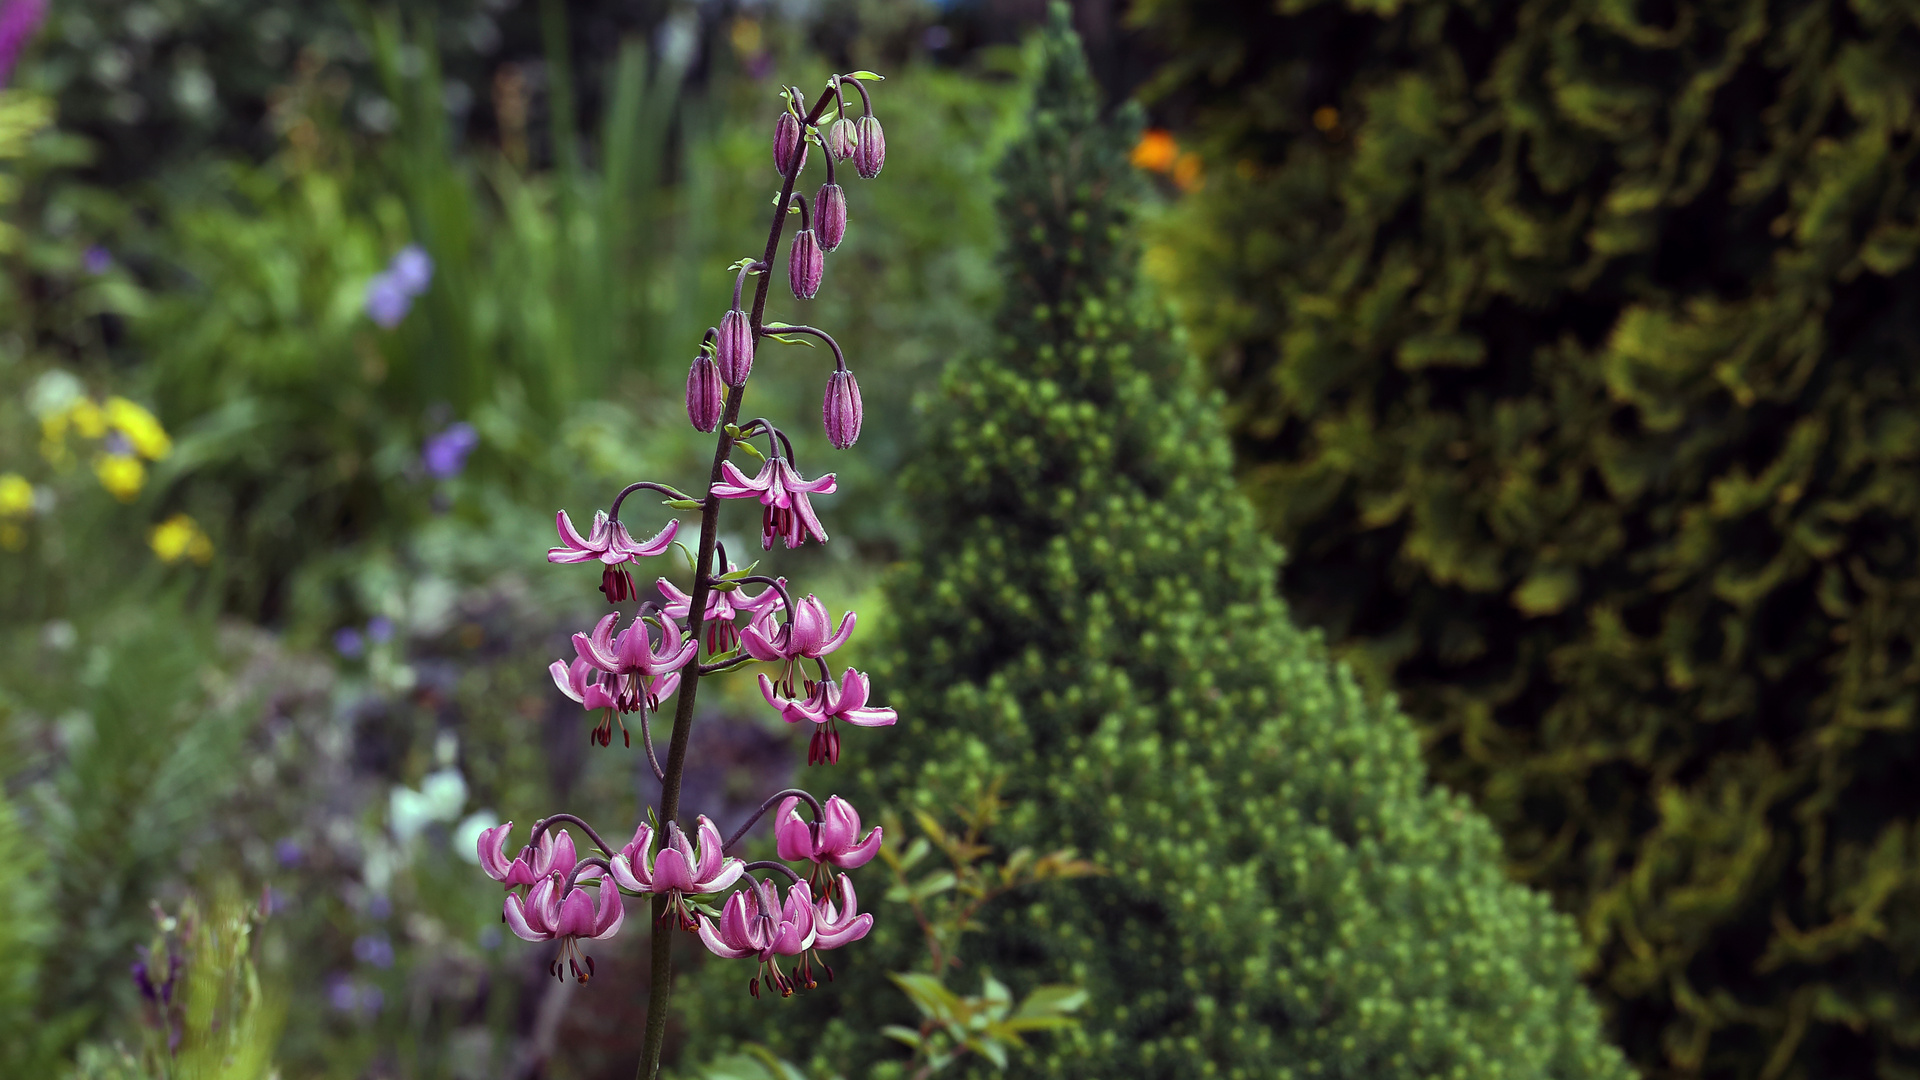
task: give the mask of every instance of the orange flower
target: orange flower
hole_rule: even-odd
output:
[[[1144,132],[1130,155],[1131,163],[1136,167],[1164,174],[1174,167],[1178,156],[1178,147],[1172,135],[1164,129],[1154,128]]]

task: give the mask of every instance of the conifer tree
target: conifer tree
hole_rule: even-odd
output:
[[[1103,120],[1078,44],[1056,4],[1030,129],[1001,166],[1005,295],[994,353],[956,361],[925,411],[928,438],[908,481],[924,542],[890,587],[892,658],[876,676],[902,717],[893,739],[848,748],[856,801],[937,811],[983,785],[998,784],[1009,811],[993,838],[1006,849],[1075,847],[1111,876],[1047,885],[998,906],[967,950],[962,986],[990,971],[1020,994],[1040,982],[1078,981],[1091,995],[1083,1029],[1038,1041],[1012,1074],[1051,1077],[1625,1077],[1631,1073],[1598,1035],[1597,1013],[1574,976],[1575,931],[1541,896],[1504,880],[1494,833],[1462,800],[1428,784],[1411,726],[1391,705],[1370,705],[1312,635],[1294,626],[1272,588],[1278,559],[1234,486],[1218,408],[1138,285],[1130,219],[1136,195],[1127,156],[1139,126],[1133,109]],[[730,1032],[851,1077],[898,1051],[873,1033],[882,1020],[912,1021],[881,973],[912,968],[920,940],[900,904],[873,902],[880,925],[830,993],[753,1004],[734,986],[708,988],[712,1000],[734,1002]]]
[[[1283,594],[1370,681],[1395,690],[1422,725],[1435,778],[1472,797],[1502,833],[1514,875],[1551,892],[1586,932],[1595,988],[1628,1057],[1652,1074],[1712,1078],[1920,1075],[1920,1012],[1911,993],[1920,951],[1920,824],[1911,790],[1920,704],[1920,545],[1920,164],[1914,156],[1920,31],[1914,3],[1616,4],[1601,0],[1317,0],[1288,6],[1139,0],[1132,13],[1173,58],[1161,83],[1208,163],[1205,190],[1185,199],[1165,254],[1197,352],[1219,363],[1246,482],[1270,534],[1290,549]]]

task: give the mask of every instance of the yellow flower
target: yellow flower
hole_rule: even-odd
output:
[[[107,429],[107,419],[105,413],[90,399],[84,397],[75,401],[67,410],[67,418],[76,433],[84,438],[95,439],[103,437]]]
[[[145,481],[145,469],[138,458],[126,455],[104,454],[95,459],[94,470],[102,485],[120,501],[131,502],[139,493]]]
[[[16,517],[25,516],[32,511],[34,502],[34,491],[32,485],[23,477],[16,473],[0,474],[0,517]]]
[[[171,450],[171,441],[159,422],[148,410],[125,398],[116,396],[108,399],[105,404],[105,417],[108,424],[121,432],[139,455],[149,460],[160,460]]]
[[[211,541],[190,516],[180,512],[151,530],[149,542],[152,549],[163,562],[171,564],[186,558],[203,565],[210,561],[214,550]]]

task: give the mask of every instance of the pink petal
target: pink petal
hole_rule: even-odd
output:
[[[870,913],[861,915],[830,930],[822,928],[818,930],[813,947],[824,950],[833,949],[865,937],[873,925],[874,916]]]
[[[551,862],[547,868],[547,872],[565,875],[570,872],[578,861],[575,846],[570,833],[563,830],[556,829],[548,831],[550,835],[556,831]]]
[[[602,882],[599,888],[599,913],[593,925],[592,939],[605,939],[614,936],[618,931],[624,919],[624,906],[622,896],[613,883]]]
[[[594,906],[585,889],[576,887],[569,892],[561,903],[559,915],[555,928],[558,936],[588,937],[592,935],[594,924]]]
[[[745,873],[745,862],[739,858],[727,857],[722,860],[717,872],[710,877],[695,882],[696,891],[702,893],[715,893],[725,890],[739,880]]]
[[[696,829],[699,855],[695,877],[697,881],[704,881],[713,876],[721,864],[724,842],[717,828],[706,815],[698,815]]]
[[[701,941],[712,953],[723,958],[736,959],[754,955],[756,949],[734,947],[726,943],[715,929],[712,919],[702,914],[699,921],[698,933]]]
[[[846,642],[850,637],[856,622],[856,614],[849,610],[845,615],[836,633],[818,645],[815,651],[808,655],[821,656],[833,652]]]
[[[504,900],[503,915],[512,932],[524,940],[535,942],[550,940],[552,935],[535,929],[529,924],[520,898],[516,895],[509,893]]]
[[[678,519],[670,519],[665,527],[651,539],[639,544],[633,543],[630,537],[625,537],[625,550],[628,555],[635,558],[652,557],[664,553],[674,540],[681,523]]]
[[[511,863],[505,853],[505,845],[513,824],[509,821],[493,828],[483,830],[477,841],[477,851],[483,871],[496,881],[503,881],[509,871]]]
[[[788,796],[778,807],[775,828],[777,855],[780,859],[790,861],[815,860],[817,856],[812,838],[810,825],[799,816],[796,810],[799,801],[797,797]]]
[[[871,860],[880,849],[882,842],[882,827],[874,826],[859,844],[848,848],[829,857],[828,861],[835,866],[845,869],[858,868]]]
[[[673,846],[658,853],[653,866],[651,892],[660,893],[675,890],[688,893],[695,892],[694,881],[686,855]]]
[[[865,706],[868,698],[870,684],[867,676],[850,667],[843,672],[840,687],[840,693],[835,705],[834,712],[843,712],[859,710]]]
[[[837,718],[855,726],[891,726],[897,722],[897,711],[892,708],[865,708],[837,714]]]
[[[609,860],[613,882],[622,888],[639,893],[651,892],[649,876],[646,869],[644,852],[633,855],[619,854]]]
[[[859,816],[850,803],[835,795],[826,800],[823,810],[823,818],[820,833],[820,849],[830,852],[842,850],[852,845],[858,833],[860,822]]]
[[[549,667],[550,674],[557,688],[569,698],[578,702],[583,702],[582,692],[577,688],[569,665],[565,661],[556,660]],[[581,662],[576,660],[576,664]]]

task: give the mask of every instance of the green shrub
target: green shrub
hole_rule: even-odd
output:
[[[1003,903],[964,950],[963,983],[986,969],[1021,994],[1042,982],[1075,982],[1090,993],[1081,1030],[1060,1033],[1011,1064],[1013,1075],[1059,1077],[1511,1076],[1627,1077],[1626,1066],[1598,1037],[1597,1013],[1574,978],[1575,931],[1545,900],[1503,879],[1495,835],[1462,800],[1428,786],[1411,726],[1391,705],[1368,704],[1346,672],[1289,619],[1271,584],[1279,560],[1236,491],[1216,410],[1136,280],[1130,221],[1136,195],[1126,158],[1137,119],[1101,120],[1080,48],[1056,5],[1029,131],[1001,165],[1005,295],[994,352],[954,363],[924,413],[928,436],[908,479],[923,544],[889,588],[890,648],[874,682],[880,700],[901,710],[897,728],[846,738],[850,779],[819,770],[802,781],[851,796],[857,805],[941,808],[997,783],[1010,808],[994,837],[1007,848],[1073,846],[1113,876],[1040,887]],[[885,1021],[909,1023],[881,975],[905,967],[922,946],[903,904],[873,898],[880,924],[868,940],[835,956],[835,986],[782,1005],[748,1001],[736,982],[711,988],[695,1017],[851,1075],[891,1053],[872,1030]]]
[[[1920,853],[1907,783],[1915,755],[1917,400],[1916,168],[1911,158],[1916,36],[1912,5],[1634,6],[1523,3],[1306,4],[1288,14],[1179,2],[1145,4],[1138,14],[1184,58],[1165,88],[1190,107],[1211,162],[1206,189],[1176,216],[1167,246],[1189,323],[1223,368],[1249,483],[1271,532],[1294,552],[1284,591],[1357,667],[1406,695],[1439,779],[1470,794],[1503,832],[1515,874],[1550,889],[1583,926],[1601,993],[1633,1061],[1684,1076],[1911,1075],[1920,1067],[1920,1014],[1909,993],[1920,950]]]

